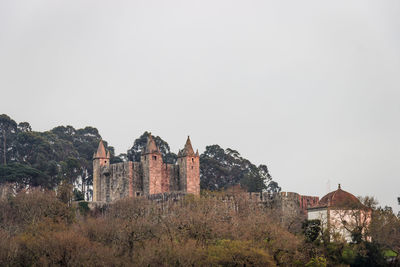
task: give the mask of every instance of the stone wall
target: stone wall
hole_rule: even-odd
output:
[[[226,204],[227,209],[237,209],[237,201],[240,199],[256,203],[267,209],[274,210],[279,217],[281,218],[282,222],[288,221],[298,217],[306,215],[307,207],[302,206],[305,202],[301,202],[302,199],[312,198],[314,200],[319,198],[316,197],[303,196],[297,193],[290,192],[272,193],[250,193],[244,192],[230,195],[228,194],[221,196],[212,196]],[[167,192],[149,195],[140,196],[159,204],[162,209],[166,208],[173,204],[183,200],[187,193],[180,191],[174,191],[172,192]],[[98,202],[92,204],[91,207],[100,207],[106,204],[106,202]]]
[[[106,186],[107,184],[106,193],[106,201],[109,202],[115,201],[129,196],[129,192],[133,190],[129,187],[133,185],[133,177],[132,162],[124,162],[120,163],[112,164],[109,167],[109,174],[106,178]]]

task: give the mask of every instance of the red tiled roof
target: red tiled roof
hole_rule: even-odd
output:
[[[323,197],[321,199],[318,204],[315,208],[320,207],[358,207],[362,206],[362,205],[358,198],[356,197],[352,194],[341,189],[339,184],[339,188],[335,191],[329,193]]]

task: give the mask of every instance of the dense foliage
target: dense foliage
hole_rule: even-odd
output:
[[[272,181],[272,178],[266,165],[261,165],[257,166],[253,164],[248,160],[240,156],[239,152],[231,149],[224,149],[217,145],[210,146],[207,146],[205,152],[200,155],[200,169],[201,189],[217,190],[224,189],[240,184],[242,188],[247,188],[248,191],[253,192],[260,192],[266,190],[270,192],[279,192],[281,189],[276,182]]]
[[[45,132],[40,132],[32,131],[31,126],[26,122],[17,123],[8,116],[4,114],[0,116],[0,130],[1,134],[0,139],[0,160],[3,164],[0,167],[0,183],[8,182],[12,182],[22,188],[27,188],[31,186],[39,186],[47,188],[55,188],[61,181],[66,180],[71,184],[80,178],[83,191],[85,184],[90,184],[92,179],[92,160],[93,154],[96,150],[101,137],[96,128],[90,127],[86,127],[82,129],[76,129],[71,126],[60,126]],[[108,147],[112,155],[114,151],[113,147]]]

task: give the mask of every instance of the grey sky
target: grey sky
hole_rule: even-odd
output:
[[[390,205],[397,211],[396,199],[400,192],[400,1],[234,1],[230,0],[134,1],[53,1],[31,1],[1,0],[0,5],[0,113],[6,113],[17,121],[29,121],[35,130],[47,130],[58,125],[96,126],[104,138],[120,152],[125,152],[140,134],[148,130],[168,141],[175,152],[183,146],[187,134],[191,135],[193,146],[203,152],[206,145],[215,144],[236,149],[245,157],[258,164],[267,163],[273,176],[285,191],[294,191],[302,194],[323,196],[328,191],[328,180],[332,191],[341,183],[343,189],[358,195],[371,195],[377,197],[381,205]]]

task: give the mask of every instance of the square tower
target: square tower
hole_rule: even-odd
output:
[[[162,193],[162,170],[163,162],[162,155],[157,146],[154,140],[150,134],[149,134],[147,142],[146,150],[142,153],[141,158],[141,162],[143,173],[143,188],[144,194],[155,194]]]
[[[180,185],[180,189],[184,192],[190,193],[196,195],[200,195],[200,171],[199,154],[197,150],[195,154],[191,144],[190,137],[188,136],[185,146],[183,150],[179,151],[178,156],[179,175]]]

